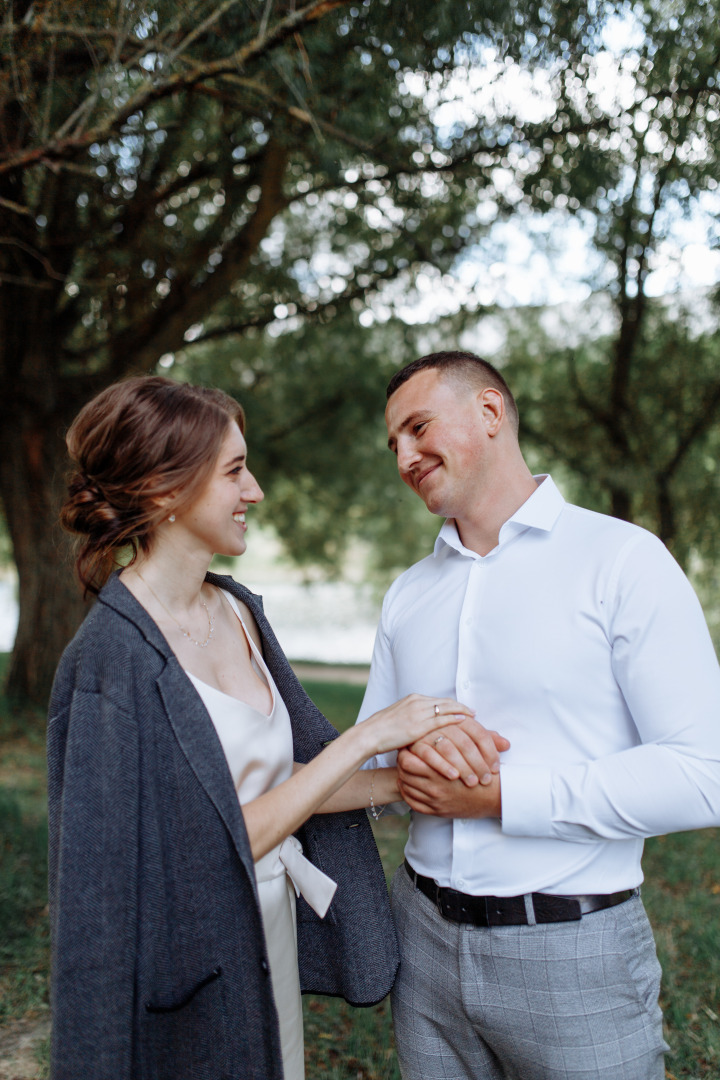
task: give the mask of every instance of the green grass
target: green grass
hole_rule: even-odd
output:
[[[342,732],[355,723],[364,694],[364,687],[342,683],[334,683],[318,681],[308,679],[303,681],[303,685],[307,693],[336,728]]]
[[[47,821],[45,801],[45,766],[44,749],[36,734],[6,741],[5,731],[9,725],[14,732],[21,718],[14,712],[11,725],[3,722],[2,751],[0,755],[0,929],[0,1024],[19,1018],[42,1020],[48,1013],[49,939],[47,912]],[[35,725],[35,716],[28,719]]]
[[[720,830],[708,830],[649,840],[646,850],[644,899],[655,931],[664,972],[662,1000],[671,1052],[667,1059],[667,1076],[676,1080],[717,1080],[720,1070]],[[45,762],[38,712],[13,709],[0,702],[0,1025],[17,1018],[39,1019],[48,1014],[48,940],[46,896]],[[370,1009],[353,1009],[332,999],[308,996],[305,1000],[307,1080],[399,1080],[387,1002]],[[361,687],[310,681],[305,684],[312,697],[341,731],[354,722],[364,692]],[[402,857],[406,825],[403,819],[387,816],[372,825],[387,874],[391,876]],[[47,1042],[40,1056],[47,1059]]]

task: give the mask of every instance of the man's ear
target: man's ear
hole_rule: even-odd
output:
[[[477,398],[482,417],[482,421],[489,436],[493,437],[499,433],[506,415],[505,402],[501,392],[492,387],[487,387],[478,393]]]

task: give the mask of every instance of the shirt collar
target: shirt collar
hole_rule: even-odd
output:
[[[533,493],[503,525],[500,530],[498,547],[502,546],[507,540],[528,528],[533,528],[548,532],[552,530],[564,507],[565,501],[549,474],[541,474],[533,477],[538,485]],[[459,537],[454,519],[446,519],[436,540],[434,548],[434,555],[438,555],[444,547],[449,546],[463,554],[478,558],[477,553],[465,548]]]

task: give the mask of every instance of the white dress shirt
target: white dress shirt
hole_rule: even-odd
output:
[[[411,692],[454,697],[473,708],[478,721],[508,737],[512,748],[501,756],[502,823],[495,819],[450,819],[412,813],[406,854],[414,869],[444,885],[472,894],[515,895],[536,891],[563,894],[607,893],[636,886],[642,881],[640,862],[645,836],[720,824],[720,670],[698,600],[680,568],[657,537],[632,524],[567,504],[549,477],[539,478],[539,487],[500,530],[498,546],[484,557],[463,547],[452,519],[444,523],[432,554],[398,577],[386,595],[360,720]],[[384,755],[377,764],[393,764],[394,755]]]

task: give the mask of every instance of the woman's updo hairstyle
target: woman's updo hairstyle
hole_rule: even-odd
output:
[[[157,525],[174,512],[181,512],[195,500],[211,474],[230,424],[235,421],[244,434],[245,420],[241,405],[222,391],[180,383],[161,377],[139,376],[111,385],[83,407],[66,435],[67,450],[76,470],[69,483],[69,496],[61,512],[61,523],[67,530],[81,536],[75,567],[86,594],[97,594],[117,565],[119,552],[130,549],[132,564],[139,552],[148,553]]]

